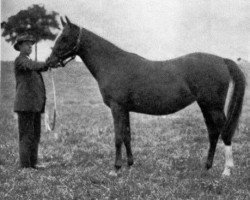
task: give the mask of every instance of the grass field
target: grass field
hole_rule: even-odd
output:
[[[208,141],[206,128],[198,106],[194,104],[181,111],[171,115],[160,117],[131,113],[132,147],[135,160],[133,167],[129,169],[126,165],[126,155],[123,151],[124,164],[120,173],[116,177],[109,174],[113,170],[115,149],[112,119],[110,111],[102,102],[97,84],[82,63],[75,63],[62,69],[53,70],[57,92],[58,115],[56,130],[51,133],[43,131],[39,151],[39,162],[45,165],[45,170],[18,169],[18,139],[17,122],[13,111],[13,101],[15,89],[15,83],[13,75],[13,62],[2,62],[0,129],[0,199],[54,199],[163,199],[232,199],[245,200],[250,199],[250,89],[248,85],[242,116],[238,130],[233,140],[235,168],[230,178],[221,178],[224,164],[224,150],[222,140],[218,145],[212,170],[206,171],[204,167],[208,146]],[[53,97],[51,80],[48,73],[43,73],[47,90],[47,104],[50,111],[53,107]],[[250,66],[246,70],[250,83]]]

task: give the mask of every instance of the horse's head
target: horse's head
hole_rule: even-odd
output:
[[[60,63],[63,67],[66,64],[63,62],[70,58],[72,58],[73,59],[76,55],[79,47],[80,39],[80,28],[74,24],[70,22],[70,21],[66,16],[66,22],[64,21],[62,17],[60,17],[63,28],[63,30],[61,34],[57,39],[53,48],[52,47],[52,52],[48,59],[46,61],[49,66],[53,68],[56,64]]]

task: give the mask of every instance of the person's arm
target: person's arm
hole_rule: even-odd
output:
[[[43,68],[40,70],[37,71],[43,72],[47,71],[49,68],[49,66],[44,62],[38,62],[38,64],[43,65]]]
[[[16,68],[20,70],[29,71],[29,70],[32,71],[32,70],[34,71],[38,71],[43,72],[41,71],[46,71],[48,70],[48,66],[44,63],[41,63],[33,61],[25,57],[20,57],[16,59],[15,64]]]

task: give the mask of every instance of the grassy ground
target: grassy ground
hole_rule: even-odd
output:
[[[0,199],[126,199],[236,199],[250,199],[250,90],[248,85],[243,113],[238,131],[233,139],[234,157],[236,166],[230,178],[222,178],[221,174],[223,170],[224,160],[223,143],[219,141],[213,167],[209,172],[203,169],[208,147],[207,131],[198,106],[194,104],[175,114],[164,117],[158,117],[131,113],[132,147],[135,159],[135,165],[130,169],[126,166],[126,157],[123,151],[124,165],[117,177],[110,175],[114,162],[114,135],[111,114],[108,108],[103,104],[96,82],[82,64],[75,64],[62,69],[57,69],[54,76],[57,90],[58,118],[55,131],[51,133],[43,131],[39,151],[39,161],[47,167],[42,170],[18,169],[18,141],[17,122],[12,111],[15,85],[12,69],[14,63],[2,62],[0,130]],[[48,73],[44,73],[44,77],[46,84],[49,110],[52,110],[52,101],[53,97],[51,81]],[[247,79],[250,80],[250,71]]]

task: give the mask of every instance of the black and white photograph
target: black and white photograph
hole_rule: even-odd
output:
[[[11,200],[143,200],[250,200],[250,1],[244,0],[74,0],[1,0],[0,113],[0,200]]]

